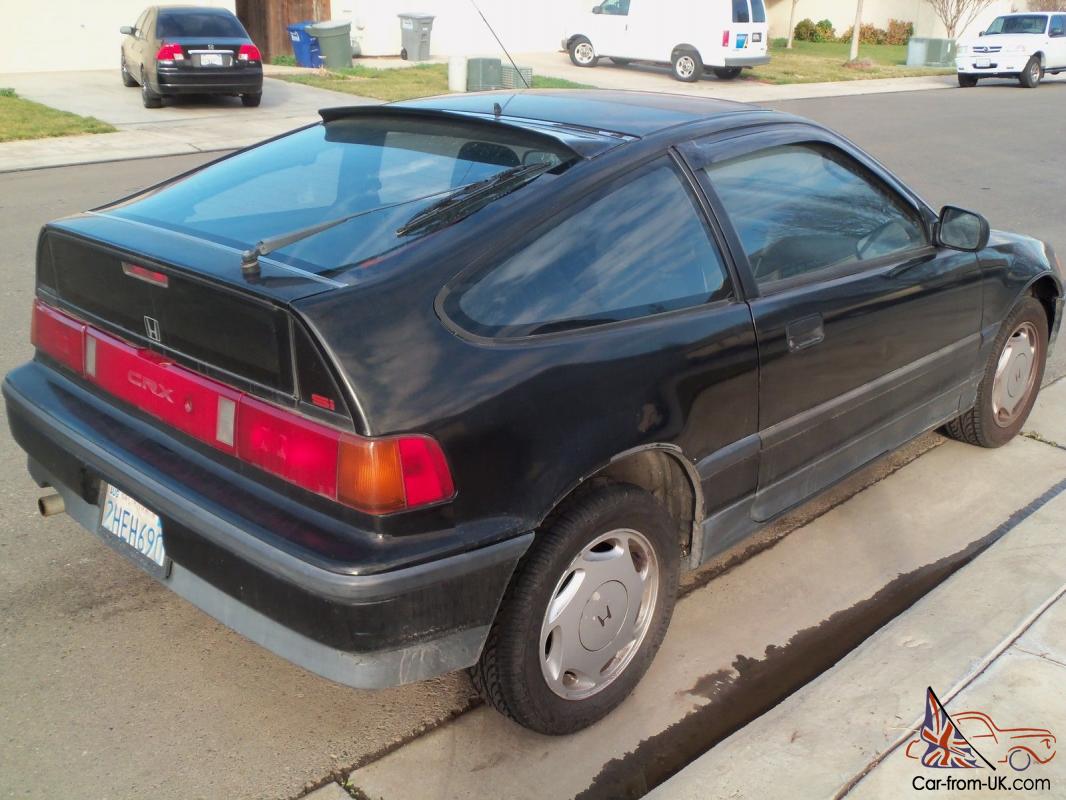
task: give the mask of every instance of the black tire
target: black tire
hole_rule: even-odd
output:
[[[1048,319],[1044,307],[1036,298],[1027,295],[1014,308],[1004,321],[994,343],[979,386],[975,406],[947,424],[944,429],[945,434],[954,439],[973,445],[989,448],[1001,447],[1016,436],[1026,421],[1039,393],[1046,363],[1048,336]],[[1035,377],[1027,387],[1028,394],[1008,425],[997,422],[993,408],[993,390],[996,372],[1000,357],[1009,339],[1026,323],[1036,331]]]
[[[605,716],[628,696],[653,660],[668,627],[676,597],[680,559],[677,526],[663,506],[650,493],[629,484],[609,484],[590,490],[551,518],[537,533],[534,543],[517,568],[489,634],[479,662],[470,671],[473,684],[488,704],[523,726],[545,734],[558,735],[579,731]],[[600,535],[622,529],[640,532],[651,546],[659,566],[658,589],[646,632],[630,659],[613,679],[591,696],[575,699],[560,696],[550,687],[541,667],[541,629],[549,604],[576,557]]]
[[[700,55],[697,51],[688,48],[675,50],[671,58],[672,70],[675,79],[684,82],[697,82],[703,74],[704,68]]]
[[[162,97],[153,90],[151,88],[143,68],[141,74],[141,95],[144,108],[158,108],[162,106]]]
[[[1036,88],[1040,83],[1043,77],[1043,69],[1038,56],[1031,56],[1019,78],[1020,85],[1026,88]]]
[[[599,59],[589,39],[584,36],[576,36],[570,42],[568,48],[569,57],[574,66],[589,68],[596,66]]]
[[[136,79],[129,73],[126,65],[124,55],[120,60],[120,74],[122,82],[125,87],[133,87],[138,85]]]
[[[262,96],[261,92],[256,94],[245,94],[241,95],[241,101],[245,107],[258,107],[261,102]]]
[[[721,80],[733,80],[740,76],[743,68],[737,67],[714,67],[712,70],[716,77]]]
[[[961,88],[972,88],[977,86],[979,78],[977,76],[959,73],[958,76],[958,83]]]

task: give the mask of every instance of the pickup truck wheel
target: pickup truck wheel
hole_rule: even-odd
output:
[[[671,60],[674,78],[683,82],[697,82],[705,70],[699,52],[688,49],[682,49],[674,52]]]
[[[961,88],[971,88],[977,86],[979,80],[977,76],[959,73],[958,76],[958,83]]]
[[[1019,77],[1019,81],[1022,86],[1026,88],[1036,88],[1039,84],[1043,76],[1043,69],[1041,65],[1039,57],[1033,56],[1028,61],[1025,68]]]
[[[732,80],[740,76],[743,68],[737,67],[713,67],[713,71],[716,77],[721,80]]]
[[[995,341],[978,390],[975,406],[945,426],[945,433],[952,438],[971,444],[991,448],[1004,445],[1021,430],[1036,400],[1044,372],[1048,338],[1048,321],[1043,305],[1033,297],[1028,296],[1017,304],[1004,322]]]
[[[578,36],[571,41],[568,50],[572,63],[580,67],[595,67],[598,61],[595,51],[589,39],[583,36]]]
[[[534,544],[519,565],[490,632],[480,660],[470,671],[473,684],[489,704],[521,725],[542,733],[557,735],[575,732],[599,720],[623,701],[640,680],[660,646],[670,620],[676,596],[680,557],[676,523],[653,495],[629,484],[610,484],[589,491],[552,518],[537,533]]]

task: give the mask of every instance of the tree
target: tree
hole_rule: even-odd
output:
[[[944,25],[949,39],[955,39],[958,32],[965,30],[972,24],[979,14],[991,6],[996,0],[927,0],[936,15]]]
[[[791,0],[791,6],[789,22],[789,35],[786,47],[788,49],[793,49],[795,26],[795,13],[799,0]]]
[[[863,0],[857,0],[855,23],[854,22],[849,61],[855,61],[858,59],[859,45],[861,33],[862,21]]]
[[[1043,11],[1047,12],[1054,11],[1066,10],[1066,0],[1028,0],[1028,6],[1030,11]]]

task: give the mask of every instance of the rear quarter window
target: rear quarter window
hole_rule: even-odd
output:
[[[444,302],[445,312],[463,327],[478,335],[504,337],[537,335],[638,318],[702,304],[730,296],[731,289],[719,252],[681,175],[668,158],[661,158],[594,194],[582,208],[557,218],[505,260],[461,278],[449,289]]]

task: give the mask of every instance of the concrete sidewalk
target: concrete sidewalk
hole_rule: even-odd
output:
[[[247,146],[320,119],[317,111],[323,107],[377,103],[371,99],[265,78],[262,104],[257,108],[246,108],[234,97],[195,97],[171,99],[161,109],[144,109],[137,87],[122,87],[117,70],[68,73],[0,74],[0,86],[13,88],[20,96],[51,107],[86,116],[93,116],[119,128],[115,133],[63,137],[0,143],[0,172],[148,157],[226,150]]]
[[[1049,779],[1045,797],[1066,795],[1066,756],[1053,757],[1044,765],[1035,761],[1022,773],[1005,762],[1011,751],[1010,736],[992,735],[977,722],[960,722],[960,730],[997,769],[927,769],[906,749],[922,725],[926,688],[931,686],[954,718],[968,711],[985,712],[1001,728],[1044,728],[1059,736],[1058,747],[1066,743],[1066,562],[1062,536],[1066,527],[1066,481],[1059,481],[1011,517],[1011,532],[855,650],[828,672],[702,756],[647,796],[653,800],[704,800],[740,797],[780,798],[811,797],[897,798],[930,791],[935,780],[1006,780],[1007,790],[1024,790],[1014,779]],[[1063,429],[1061,409],[1066,399],[1066,380],[1046,388],[1026,428],[1046,440],[1049,432]],[[972,784],[952,797],[984,797],[989,790]],[[972,509],[960,502],[960,522]],[[1037,749],[1046,759],[1047,752],[1037,738]]]

